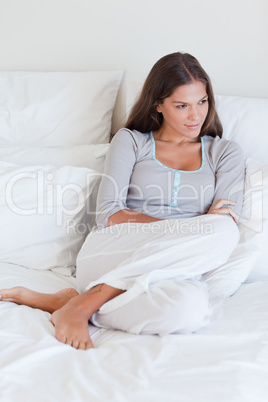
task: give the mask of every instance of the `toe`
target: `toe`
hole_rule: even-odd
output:
[[[79,347],[76,349],[85,350],[86,350],[86,346],[85,342],[81,341],[80,340]]]
[[[62,342],[68,345],[73,346],[73,342],[72,339],[65,338],[65,342]]]
[[[11,296],[10,293],[11,293],[9,289],[2,289],[0,292],[0,300],[5,301],[9,301],[11,300]]]
[[[29,290],[23,287],[22,287],[19,286],[8,289],[4,289],[0,290],[0,300],[5,301],[9,301],[21,304],[22,300],[22,298],[25,294],[25,293],[29,291]]]
[[[78,340],[74,340],[74,342],[73,340],[71,345],[76,349],[80,349],[79,345],[80,345],[79,341]]]
[[[88,340],[85,344],[85,351],[87,349],[94,348],[94,346],[91,340]]]
[[[59,341],[63,343],[68,343],[68,340],[66,336],[60,331],[56,330],[55,333],[55,338]]]

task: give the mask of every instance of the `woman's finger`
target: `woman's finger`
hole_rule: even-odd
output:
[[[236,203],[230,200],[226,199],[222,199],[220,200],[216,203],[215,204],[214,206],[213,204],[213,208],[221,208],[225,205],[230,205],[235,206],[236,204]]]
[[[229,207],[224,207],[226,208],[214,208],[212,209],[207,213],[212,214],[217,214],[231,216],[237,224],[239,218],[237,214]]]

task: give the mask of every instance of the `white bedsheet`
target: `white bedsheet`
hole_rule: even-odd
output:
[[[89,325],[89,329],[96,348],[85,351],[76,350],[57,341],[54,336],[54,328],[50,321],[50,314],[24,306],[19,306],[12,303],[0,302],[0,402],[45,402],[120,401],[135,402],[139,401],[218,402],[267,402],[268,387],[268,281],[244,284],[234,296],[225,300],[215,310],[210,325],[192,335],[170,335],[161,337],[149,335],[130,335],[119,331],[99,329]],[[75,279],[52,272],[35,271],[14,265],[0,263],[0,288],[23,285],[42,292],[53,292],[66,287],[75,286]]]

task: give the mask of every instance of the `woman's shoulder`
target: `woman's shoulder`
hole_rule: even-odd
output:
[[[131,130],[127,128],[120,128],[114,136],[112,140],[116,139],[118,141],[122,142],[126,142],[133,141],[138,148],[142,146],[148,141],[150,134],[148,133],[142,133],[136,130]]]
[[[224,139],[226,138],[221,138],[218,136],[214,137],[206,135],[203,138],[206,145],[210,154],[216,156],[216,154],[219,158],[220,156],[225,154],[236,153],[242,155],[243,155],[242,149],[240,145],[236,142],[232,140]]]
[[[204,136],[205,148],[205,152],[206,152],[209,163],[215,167],[221,163],[224,159],[225,161],[229,160],[233,163],[244,163],[244,155],[241,146],[236,142],[232,140],[228,140],[224,138],[207,136]]]

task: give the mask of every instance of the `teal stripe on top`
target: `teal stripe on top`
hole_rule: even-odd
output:
[[[172,198],[170,206],[173,207],[177,207],[178,203],[178,195],[180,183],[181,176],[181,172],[177,171],[175,173],[173,187],[172,194]]]
[[[150,134],[150,138],[152,142],[152,157],[155,162],[165,169],[172,171],[176,172],[175,173],[172,192],[172,197],[170,206],[175,208],[178,204],[178,195],[181,178],[181,173],[187,173],[185,174],[194,173],[201,171],[203,168],[205,160],[205,154],[203,137],[201,137],[201,141],[202,159],[201,167],[198,170],[190,171],[179,170],[168,167],[163,164],[156,158],[155,153],[155,141],[152,132]]]

